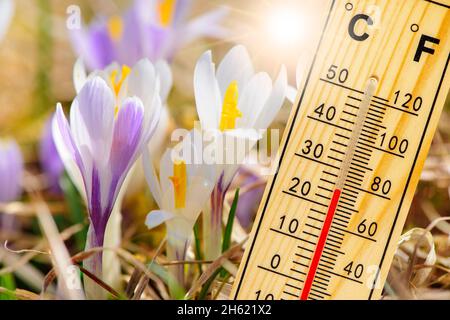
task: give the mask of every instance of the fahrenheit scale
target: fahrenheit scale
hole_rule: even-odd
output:
[[[338,0],[327,3],[329,10],[322,35],[304,87],[295,106],[282,143],[277,172],[268,184],[251,237],[232,291],[232,299],[379,299],[430,145],[450,86],[449,60],[450,56],[450,0],[378,0],[342,1]]]

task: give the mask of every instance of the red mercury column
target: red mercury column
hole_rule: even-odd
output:
[[[341,189],[335,189],[331,200],[320,236],[311,263],[304,285],[300,299],[301,300],[307,300],[311,289],[312,285],[323,250],[325,246],[326,241],[333,219],[341,193]]]

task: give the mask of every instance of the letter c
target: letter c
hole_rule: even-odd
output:
[[[365,33],[361,35],[357,35],[355,31],[356,25],[359,21],[359,20],[363,20],[366,21],[369,26],[373,25],[375,23],[374,22],[371,17],[365,14],[357,14],[351,19],[348,30],[349,33],[352,38],[357,41],[364,41],[369,38],[369,34]]]

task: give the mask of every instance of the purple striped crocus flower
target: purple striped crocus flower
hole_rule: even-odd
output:
[[[219,24],[227,13],[227,8],[220,8],[190,20],[188,18],[193,0],[135,0],[133,4],[124,15],[97,19],[90,25],[79,30],[74,30],[71,35],[73,45],[77,53],[86,63],[90,69],[103,69],[114,61],[121,64],[132,65],[142,58],[147,58],[154,62],[160,59],[170,61],[178,50],[190,42],[202,37],[222,37],[226,36],[226,30]]]
[[[4,140],[0,140],[0,202],[10,202],[16,200],[20,195],[22,191],[21,184],[23,169],[23,158],[19,147],[15,141],[10,139]]]
[[[158,77],[154,67],[148,60],[142,60],[132,69],[126,71],[119,77],[104,78],[99,74],[88,77],[71,106],[69,124],[59,103],[53,119],[53,136],[59,153],[69,174],[74,181],[82,181],[85,193],[90,222],[86,248],[102,247],[104,243],[105,230],[119,192],[130,169],[142,152],[143,147],[147,145],[158,123],[161,112],[160,86]],[[86,263],[86,267],[97,276],[102,276],[102,254],[98,253]]]
[[[21,182],[23,174],[23,158],[19,147],[14,140],[4,140],[0,139],[0,203],[6,203],[17,200],[22,192]],[[14,225],[14,217],[6,215],[0,213],[0,230],[10,231],[10,230]]]
[[[52,193],[59,194],[62,192],[59,183],[60,178],[64,171],[64,165],[59,155],[53,138],[52,131],[52,123],[51,118],[45,125],[42,135],[40,143],[39,156],[41,166],[46,178],[49,189]]]
[[[236,210],[236,217],[242,227],[246,229],[251,227],[253,220],[255,216],[264,193],[265,188],[265,184],[261,184],[261,177],[257,174],[249,170],[248,171],[245,167],[241,167],[238,174],[240,176],[241,180],[240,186],[241,190]]]

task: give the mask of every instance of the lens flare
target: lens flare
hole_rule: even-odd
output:
[[[294,43],[305,40],[306,33],[305,20],[301,13],[294,10],[290,10],[288,8],[284,9],[279,9],[269,14],[267,23],[268,33],[273,40],[277,43],[281,45],[291,45]]]

